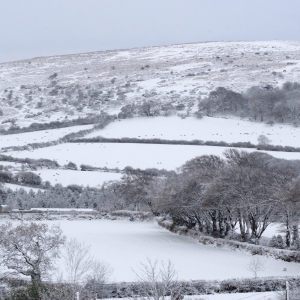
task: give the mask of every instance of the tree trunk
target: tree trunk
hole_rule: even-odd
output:
[[[214,236],[218,236],[217,221],[217,214],[215,210],[209,215],[211,215],[212,223],[212,235]]]
[[[293,243],[294,245],[295,241],[299,239],[299,235],[298,224],[294,224],[293,227],[292,231],[293,237]]]
[[[41,282],[41,274],[36,272],[34,273],[32,273],[31,276],[31,281],[36,283]]]
[[[286,233],[285,238],[286,246],[289,247],[291,246],[291,235],[290,224],[289,211],[287,208],[285,216],[286,218],[285,222],[286,228]]]
[[[220,237],[223,238],[225,237],[225,221],[223,215],[221,211],[219,211],[219,227]]]

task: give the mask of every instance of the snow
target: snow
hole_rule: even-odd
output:
[[[244,293],[224,294],[204,295],[185,295],[184,298],[186,300],[242,300],[246,299],[249,300],[274,300],[277,294],[276,292],[253,292],[251,293]],[[114,298],[114,300],[133,300],[133,298]],[[170,297],[166,297],[164,298],[170,300]],[[110,298],[108,298],[104,300],[110,300]]]
[[[75,211],[78,212],[92,212],[95,210],[91,209],[86,209],[82,208],[78,209],[72,208],[31,208],[30,211],[44,211],[42,212],[48,211],[65,212]]]
[[[173,101],[174,97],[173,91],[180,93],[179,98],[175,97],[175,101],[184,101],[185,96],[195,103],[199,95],[203,95],[220,86],[239,91],[244,91],[251,86],[269,83],[275,86],[280,86],[285,81],[297,81],[299,77],[299,41],[286,41],[244,42],[212,42],[129,49],[37,58],[0,64],[0,96],[6,98],[5,89],[13,90],[13,106],[5,101],[3,107],[4,115],[0,117],[0,123],[10,117],[17,119],[17,125],[29,125],[31,121],[40,122],[63,119],[67,114],[69,118],[88,115],[96,110],[110,111],[112,107],[119,98],[117,93],[119,88],[127,93],[122,105],[145,100],[143,95],[147,91],[155,90],[157,95],[148,100]],[[61,104],[64,94],[60,94],[55,97],[50,95],[49,76],[58,73],[59,84],[64,87],[79,85],[83,91],[87,86],[94,88],[103,83],[102,93],[106,94],[109,90],[115,93],[107,103],[101,103],[101,108],[93,102],[83,100],[85,107],[78,112],[72,104]],[[275,70],[280,72],[284,79],[271,74]],[[43,107],[37,108],[37,102],[43,97]],[[28,101],[28,88],[32,93],[32,101]],[[132,83],[128,89],[123,86],[128,82]],[[2,125],[6,128],[11,124],[6,123]],[[112,83],[111,78],[116,78],[116,82]],[[20,89],[21,85],[25,84],[26,88]],[[149,68],[140,69],[149,64]],[[228,72],[219,72],[224,68]],[[286,65],[289,61],[294,65]],[[28,118],[28,114],[36,117]],[[191,74],[196,76],[187,76]]]
[[[191,117],[184,119],[175,116],[173,117],[145,117],[121,120],[120,122],[115,122],[111,123],[101,131],[96,131],[85,136],[87,138],[100,136],[110,138],[120,138],[124,137],[150,139],[151,138],[157,138],[171,140],[182,140],[191,141],[195,139],[205,141],[224,141],[229,143],[236,142],[250,142],[253,144],[258,144],[257,137],[262,134],[265,135],[271,140],[271,144],[276,145],[290,146],[299,147],[300,133],[300,128],[296,128],[285,124],[276,124],[273,126],[267,125],[263,123],[240,120],[237,118],[221,118],[205,117],[198,119]]]
[[[118,180],[122,177],[122,174],[118,173],[103,172],[93,171],[86,171],[64,170],[50,170],[46,169],[44,170],[34,171],[34,173],[38,174],[44,182],[49,181],[53,185],[58,183],[64,185],[62,186],[67,186],[73,184],[94,187],[101,186],[105,181]]]
[[[0,165],[5,166],[17,167],[21,167],[22,164],[14,162],[4,161],[0,161]]]
[[[245,293],[225,294],[205,295],[189,296],[185,296],[184,299],[189,300],[245,300],[243,299],[252,300],[274,300],[277,294],[276,292],[258,292],[254,293]]]
[[[231,148],[225,147],[203,146],[177,145],[134,144],[99,143],[67,143],[45,148],[41,148],[30,151],[20,151],[10,152],[10,156],[21,158],[30,158],[34,159],[45,158],[55,160],[62,165],[66,164],[70,161],[75,163],[78,167],[82,164],[87,164],[96,167],[118,168],[122,169],[128,166],[135,168],[139,168],[143,169],[150,168],[173,170],[183,165],[186,161],[198,156],[212,154],[222,156],[223,152]],[[300,159],[300,153],[280,152],[275,152],[261,151],[278,158],[293,159]],[[254,149],[237,148],[243,150],[250,152],[257,151]]]
[[[108,138],[120,138],[124,137],[148,139],[157,138],[171,140],[181,140],[190,141],[195,140],[225,142],[229,143],[238,142],[250,142],[256,145],[258,136],[262,134],[267,136],[271,140],[271,144],[276,145],[290,146],[299,147],[300,129],[286,124],[276,124],[273,126],[267,125],[263,123],[240,120],[237,118],[217,118],[205,117],[198,119],[191,117],[184,119],[175,116],[173,117],[160,117],[150,118],[144,117],[140,118],[126,119],[119,122],[110,123],[107,127],[100,131],[96,131],[86,135],[86,138],[101,136]]]
[[[22,188],[23,189],[28,192],[31,190],[34,192],[36,192],[42,189],[30,187],[24,186],[13,184],[7,183],[3,183],[3,186],[7,188],[9,188],[14,191]]]
[[[23,146],[32,143],[40,143],[54,141],[59,139],[68,134],[77,132],[79,131],[93,128],[93,125],[82,125],[78,126],[75,126],[57,129],[52,129],[30,132],[7,135],[0,135],[0,149],[6,147],[19,146]]]
[[[156,259],[165,261],[171,260],[178,272],[179,279],[184,280],[197,280],[204,279],[208,280],[251,277],[254,275],[247,269],[247,265],[251,259],[251,254],[225,249],[216,248],[208,245],[203,245],[192,239],[187,237],[174,234],[160,227],[155,222],[132,222],[125,220],[92,220],[72,221],[64,220],[59,222],[61,228],[64,234],[69,238],[75,238],[84,243],[91,246],[91,254],[95,257],[110,264],[114,270],[111,281],[118,282],[124,281],[129,282],[136,280],[136,276],[133,270],[138,271],[141,262],[145,262],[147,258],[154,260]],[[300,264],[292,263],[266,258],[265,270],[258,273],[259,277],[272,276],[298,276],[300,271]],[[56,221],[42,221],[50,225],[59,223]],[[287,267],[286,273],[282,270]]]

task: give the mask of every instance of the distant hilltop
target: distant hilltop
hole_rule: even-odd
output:
[[[223,87],[240,93],[252,86],[279,86],[288,81],[298,81],[300,73],[300,41],[255,41],[253,42],[212,42],[107,51],[37,58],[0,64],[0,97],[1,101],[0,120],[0,129],[12,126],[27,126],[35,122],[42,123],[65,119],[72,119],[104,112],[116,114],[126,105],[148,101],[177,105],[183,105],[191,107],[197,103],[199,99],[218,87]]]

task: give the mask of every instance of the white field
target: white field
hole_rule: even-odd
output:
[[[20,163],[5,161],[0,161],[0,165],[7,166],[16,167],[20,167],[23,165]]]
[[[64,185],[62,186],[67,186],[73,184],[85,186],[95,187],[100,186],[106,181],[117,180],[121,179],[122,174],[118,173],[100,172],[81,171],[69,170],[50,170],[44,169],[46,170],[33,171],[41,177],[43,181],[49,181],[53,185],[58,183]]]
[[[48,224],[55,224],[59,223],[65,235],[69,238],[74,238],[91,246],[91,254],[95,257],[110,264],[114,270],[111,280],[118,282],[123,281],[128,282],[136,280],[136,276],[133,271],[134,268],[137,272],[141,262],[145,262],[147,258],[154,260],[156,259],[166,261],[170,259],[178,271],[178,278],[184,280],[191,280],[204,279],[209,280],[220,279],[253,277],[253,274],[247,269],[247,265],[251,259],[251,255],[247,253],[216,248],[212,246],[205,246],[190,238],[172,233],[160,227],[155,222],[132,222],[125,220],[114,220],[72,221],[65,220],[60,222],[54,221],[42,221]],[[258,273],[259,277],[268,276],[298,276],[300,271],[300,264],[280,261],[269,258],[265,258],[265,270]],[[287,271],[282,270],[287,267]]]
[[[153,168],[173,170],[179,167],[189,160],[197,156],[214,154],[221,156],[228,147],[201,146],[179,145],[165,145],[143,144],[89,143],[67,143],[45,148],[41,148],[30,151],[13,151],[8,153],[14,157],[23,158],[35,158],[33,159],[45,158],[55,160],[62,165],[66,164],[70,161],[75,163],[78,167],[82,164],[87,164],[96,167],[118,168],[122,169],[127,166],[144,169],[149,168]],[[289,159],[300,159],[300,153],[279,152],[275,152],[262,151],[275,157]],[[256,151],[255,149],[249,149],[237,148],[243,150],[251,152]]]
[[[27,192],[29,192],[31,190],[34,192],[36,192],[42,189],[36,188],[35,188],[24,186],[13,184],[7,183],[3,183],[3,185],[5,188],[9,188],[14,191],[22,188],[23,189]]]
[[[95,211],[93,209],[79,208],[80,209],[76,208],[31,208],[30,211],[41,211],[45,212],[45,211],[62,212],[68,212],[72,211],[81,212],[91,212]],[[17,211],[19,210],[14,210]]]
[[[19,146],[23,146],[32,143],[36,143],[49,142],[54,141],[66,135],[74,132],[74,133],[79,131],[93,128],[93,124],[89,125],[85,125],[75,126],[58,129],[53,129],[38,131],[7,135],[0,135],[0,149],[6,147]]]
[[[148,139],[153,138],[157,138],[171,140],[184,140],[191,141],[196,139],[206,141],[224,141],[229,143],[236,142],[251,142],[253,145],[258,143],[257,139],[260,134],[266,135],[271,141],[271,144],[278,145],[300,147],[300,128],[295,128],[290,125],[282,124],[276,124],[272,126],[262,123],[229,118],[228,119],[222,118],[203,117],[202,119],[198,119],[191,117],[185,119],[175,116],[171,117],[145,117],[121,120],[111,123],[102,130],[96,131],[85,136],[87,138],[100,136],[108,138],[120,138],[124,137]]]

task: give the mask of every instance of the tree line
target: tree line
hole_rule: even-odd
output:
[[[183,225],[208,235],[223,238],[230,238],[257,243],[269,225],[274,222],[281,222],[284,226],[285,237],[284,241],[285,247],[289,248],[299,244],[298,224],[300,217],[300,160],[288,160],[275,158],[268,154],[259,152],[250,153],[233,149],[229,149],[224,152],[224,158],[213,155],[203,155],[186,162],[178,171],[162,171],[144,170],[128,168],[120,181],[105,182],[100,188],[82,187],[75,185],[64,187],[58,184],[44,191],[32,192],[7,190],[5,194],[5,203],[17,208],[50,207],[93,208],[99,210],[130,210],[151,211],[155,216],[168,214],[175,225]]]
[[[218,114],[231,114],[243,117],[251,118],[252,120],[264,122],[278,122],[282,123],[291,122],[295,125],[298,125],[300,114],[300,84],[296,82],[285,82],[281,88],[271,86],[270,84],[263,87],[256,86],[249,88],[245,93],[239,93],[223,87],[220,87],[209,93],[209,96],[199,101],[199,113],[211,115]]]

